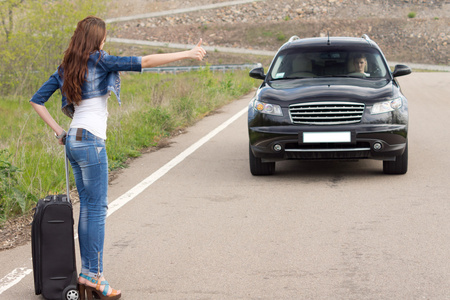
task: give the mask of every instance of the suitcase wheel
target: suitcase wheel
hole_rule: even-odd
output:
[[[63,299],[66,300],[78,300],[80,299],[80,295],[78,290],[76,287],[70,286],[63,291]]]

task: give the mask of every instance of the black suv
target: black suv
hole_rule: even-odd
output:
[[[341,37],[307,38],[302,40],[294,36],[278,50],[266,75],[263,68],[256,68],[250,71],[250,77],[264,80],[249,105],[248,116],[250,170],[253,175],[270,175],[275,173],[275,161],[294,159],[307,160],[342,160],[375,159],[383,161],[383,171],[387,174],[403,174],[407,172],[408,152],[408,104],[395,77],[410,74],[412,69],[404,65],[396,65],[392,73],[379,46],[366,35],[361,38]]]

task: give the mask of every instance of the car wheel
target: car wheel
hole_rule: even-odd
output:
[[[249,161],[251,174],[256,176],[263,175],[270,175],[274,174],[275,170],[275,162],[263,163],[259,157],[255,157],[252,151],[250,145],[249,147]]]
[[[408,146],[407,144],[403,154],[398,156],[397,156],[395,161],[383,161],[383,172],[386,174],[404,174],[407,172],[408,162]]]

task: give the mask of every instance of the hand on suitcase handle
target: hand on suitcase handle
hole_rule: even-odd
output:
[[[59,140],[59,144],[64,145],[65,143],[65,138],[67,135],[67,133],[63,128],[62,131],[60,134],[57,134],[55,131],[55,137]]]
[[[58,139],[59,144],[61,145],[65,145],[67,134],[64,130],[62,137]]]

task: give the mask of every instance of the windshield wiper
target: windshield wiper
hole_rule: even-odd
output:
[[[298,79],[313,78],[317,76],[288,76],[290,77],[285,77],[285,79]]]
[[[326,75],[320,76],[321,78],[326,77],[340,77],[347,78],[351,77],[358,78],[363,78],[358,76],[345,75],[341,74],[343,75]]]
[[[314,78],[318,78],[315,76],[316,77],[302,76],[304,77],[297,76],[293,76],[291,77],[275,78],[272,79],[272,81],[287,80],[301,79]]]

